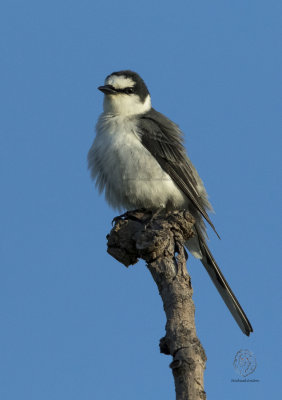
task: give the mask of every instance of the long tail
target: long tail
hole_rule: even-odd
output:
[[[230,311],[243,333],[249,336],[253,330],[251,325],[247,317],[223,275],[207,245],[201,233],[197,228],[198,237],[201,250],[203,256],[201,261],[208,273],[226,305]]]

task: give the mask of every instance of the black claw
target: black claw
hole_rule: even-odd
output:
[[[113,226],[114,224],[115,223],[121,220],[125,217],[127,216],[127,212],[119,216],[113,218],[112,223]]]

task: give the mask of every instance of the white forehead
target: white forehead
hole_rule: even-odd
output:
[[[119,76],[115,75],[112,75],[106,79],[105,84],[111,85],[115,88],[118,89],[122,89],[130,87],[132,87],[136,84],[135,83],[130,77],[127,77],[123,75]]]

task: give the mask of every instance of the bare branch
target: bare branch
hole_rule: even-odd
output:
[[[192,237],[194,221],[192,216],[185,211],[170,212],[165,215],[155,214],[145,210],[138,210],[133,212],[129,212],[115,219],[115,225],[108,237],[108,253],[126,266],[134,264],[141,258],[145,260],[148,268],[159,289],[167,319],[166,328],[166,336],[160,340],[160,352],[173,356],[173,360],[170,365],[173,373],[177,400],[191,400],[206,399],[203,383],[203,375],[205,367],[206,357],[204,350],[196,334],[194,314],[195,310],[192,298],[192,291],[191,281],[186,268],[186,262],[187,254],[183,244]]]

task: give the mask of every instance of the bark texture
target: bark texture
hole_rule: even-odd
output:
[[[192,297],[193,292],[190,277],[186,268],[187,254],[183,244],[193,236],[193,217],[186,211],[169,212],[165,215],[155,214],[145,210],[137,210],[132,212],[128,212],[122,216],[114,219],[114,226],[108,237],[108,253],[126,266],[134,264],[141,258],[145,260],[154,280],[157,284],[167,318],[165,337],[160,340],[160,352],[172,356],[173,360],[170,365],[173,373],[177,400],[191,400],[206,399],[203,382],[203,375],[205,367],[206,357],[204,350],[196,334],[195,321],[194,317],[195,309]]]

